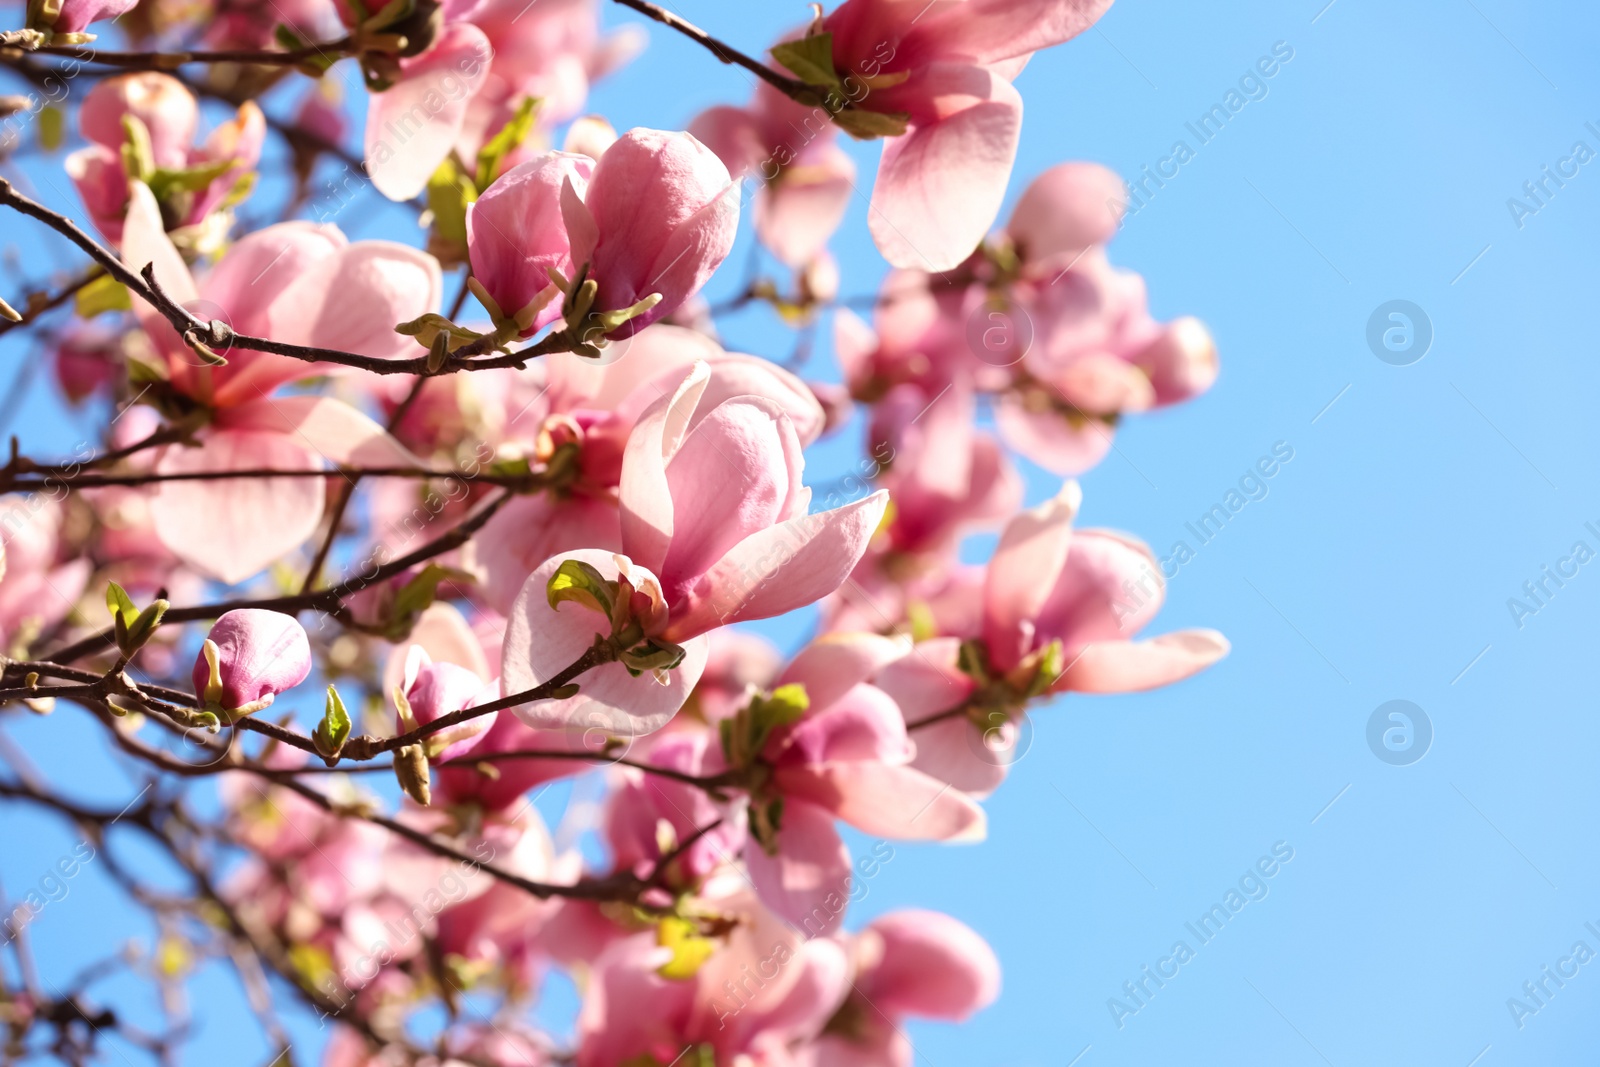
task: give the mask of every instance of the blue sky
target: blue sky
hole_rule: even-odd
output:
[[[990,803],[990,840],[967,850],[900,846],[850,917],[851,926],[905,905],[948,910],[987,936],[1006,968],[1002,1000],[966,1026],[916,1028],[919,1066],[1188,1063],[1530,1065],[1572,1061],[1600,1038],[1600,956],[1535,1004],[1522,989],[1586,945],[1599,954],[1600,862],[1587,836],[1600,821],[1594,637],[1600,562],[1578,563],[1577,542],[1600,554],[1600,480],[1596,472],[1593,234],[1600,231],[1600,166],[1574,147],[1600,152],[1600,82],[1591,50],[1600,16],[1589,4],[1475,0],[1232,2],[1121,0],[1094,31],[1035,60],[1018,81],[1028,107],[1011,196],[1051,163],[1094,159],[1135,180],[1186,142],[1193,153],[1111,244],[1112,261],[1144,274],[1157,316],[1199,315],[1217,335],[1223,374],[1210,395],[1176,410],[1127,420],[1107,461],[1084,478],[1083,523],[1131,530],[1165,556],[1179,540],[1196,550],[1174,578],[1155,631],[1212,625],[1233,640],[1233,655],[1197,680],[1143,696],[1069,699],[1035,714],[1029,751]],[[647,54],[592,98],[618,126],[683,127],[705,105],[747,97],[747,76],[656,27]],[[35,946],[65,974],[127,927],[92,866],[36,925]],[[680,0],[676,11],[752,52],[807,16],[803,5]],[[28,818],[9,826],[0,874],[14,896],[72,843],[56,823]],[[1393,699],[1421,708],[1433,736],[1420,760],[1386,763],[1369,744],[1369,719]],[[87,731],[69,711],[10,731],[48,768],[85,775]],[[1432,342],[1417,362],[1379,358],[1367,339],[1373,314],[1394,300],[1420,308]],[[1202,547],[1186,529],[1277,447],[1293,451],[1265,488]],[[836,243],[848,294],[871,293],[884,268],[866,236],[864,194]],[[227,997],[205,995],[202,1047],[231,1064],[251,1024]],[[1207,944],[1187,929],[1278,847],[1273,875]],[[793,342],[761,311],[728,322],[729,346],[782,358]],[[72,428],[41,389],[20,424],[25,444],[71,448]],[[355,235],[418,239],[408,222],[361,199],[336,219]],[[1181,940],[1194,954],[1140,1006],[1124,992]],[[1234,90],[1251,98],[1207,144],[1187,128]],[[129,791],[110,770],[82,791],[108,801]],[[816,482],[845,467],[845,451],[832,447],[813,461]],[[1059,483],[1030,468],[1029,501],[1051,495]],[[712,295],[737,285],[743,242]],[[26,353],[8,340],[0,372],[10,376]],[[1278,47],[1276,74],[1240,85]],[[5,245],[25,238],[15,217],[0,219]],[[1508,997],[1540,1010],[1513,1018]],[[1522,587],[1545,580],[1538,603]]]

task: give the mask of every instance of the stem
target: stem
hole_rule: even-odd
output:
[[[201,321],[165,293],[149,264],[137,276],[112,253],[77,226],[72,220],[17,192],[10,182],[0,177],[0,206],[7,206],[41,222],[65,236],[99,263],[105,270],[160,313],[181,336],[186,336],[215,349],[237,348],[271,353],[312,363],[332,363],[378,374],[432,375],[460,370],[476,371],[510,367],[522,368],[527,360],[555,352],[574,352],[578,341],[565,333],[554,333],[518,351],[490,357],[451,359],[436,371],[429,368],[427,355],[408,359],[384,359],[333,349],[289,344],[260,337],[214,330],[210,323]],[[478,355],[477,350],[463,350],[463,355]]]
[[[182,52],[134,52],[100,51],[77,45],[48,45],[29,50],[34,54],[69,58],[76,61],[133,70],[171,71],[183,65],[201,63],[237,63],[268,66],[295,66],[311,59],[327,59],[332,52],[341,57],[352,53],[354,42],[349,36],[338,40],[309,45],[295,50],[225,50]]]
[[[738,50],[669,11],[647,0],[614,0],[620,4],[644,15],[692,39],[707,49],[724,64],[737,65],[754,74],[791,98],[803,104],[815,105],[819,102],[816,91],[805,83],[777,72],[765,64]]]

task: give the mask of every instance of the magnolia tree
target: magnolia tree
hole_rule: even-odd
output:
[[[8,742],[0,799],[67,819],[83,837],[59,874],[91,862],[148,915],[157,939],[142,953],[114,945],[76,978],[33,956],[27,934],[53,896],[45,883],[5,899],[0,1003],[8,1060],[39,1055],[87,1063],[112,1043],[173,1063],[191,1030],[186,1005],[221,965],[235,970],[274,1062],[620,1066],[911,1064],[907,1019],[962,1020],[998,996],[998,960],[961,918],[913,909],[855,922],[848,911],[901,841],[971,842],[985,836],[984,798],[1003,785],[1026,714],[1063,693],[1121,693],[1173,684],[1219,660],[1229,646],[1212,630],[1140,636],[1163,602],[1161,566],[1134,536],[1075,526],[1078,475],[1103,459],[1124,416],[1194,398],[1216,377],[1214,346],[1197,320],[1153,320],[1140,278],[1109,263],[1124,186],[1099,165],[1063,161],[1034,179],[1002,222],[1024,105],[1012,81],[1032,56],[1091,27],[1111,0],[845,0],[759,53],[741,51],[644,0],[616,1],[751,74],[753,97],[705,110],[685,130],[625,129],[583,111],[589,85],[633,56],[646,23],[603,34],[598,0],[228,0],[31,0],[0,57],[23,91],[4,100],[13,153],[63,167],[77,198],[64,213],[0,179],[8,236],[23,245],[51,230],[81,251],[69,277],[38,277],[4,314],[49,356],[61,393],[101,422],[97,437],[64,458],[13,446],[2,470],[4,716],[81,717],[144,787],[127,805],[95,806],[96,782],[48,781]],[[891,270],[876,296],[844,301],[829,244],[862,178],[840,137],[882,142],[867,224]],[[350,196],[388,197],[420,220],[426,241],[350,240],[334,225],[305,221],[317,176],[342,163]],[[803,335],[830,321],[838,369],[724,350],[717,317],[762,303]],[[766,254],[733,299],[712,307],[699,294],[732,247],[744,215]],[[807,446],[844,431],[863,442],[863,460],[817,500],[805,476]],[[558,1034],[534,1025],[543,982],[569,974],[581,1005]],[[588,776],[554,834],[531,801],[547,784]],[[811,638],[788,657],[738,623],[790,616]],[[118,1004],[101,981],[128,973],[158,988],[160,1013]],[[1064,480],[1044,504],[1024,510],[1018,455]],[[357,63],[366,101],[339,101],[330,70]],[[963,538],[998,531],[987,565],[961,562]],[[251,209],[268,189],[281,193],[282,222]],[[74,128],[82,146],[51,162]],[[872,842],[848,848],[840,823]]]

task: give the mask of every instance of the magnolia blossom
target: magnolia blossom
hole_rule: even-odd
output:
[[[870,122],[843,110],[840,121],[853,131],[887,135],[872,199],[868,225],[881,252],[895,266],[941,271],[955,268],[975,249],[999,211],[1016,153],[1022,120],[1022,99],[1011,83],[1034,52],[1063,42],[1086,30],[1109,8],[1111,0],[983,0],[939,5],[931,11],[914,0],[847,0],[820,22],[820,32],[830,35],[832,65],[853,108],[878,117]]]
[[[505,126],[523,99],[539,100],[538,121],[548,127],[580,112],[590,83],[627,62],[643,45],[637,27],[602,37],[598,25],[598,0],[543,0],[534,6],[520,0],[466,0],[446,5],[445,25],[425,52],[398,60],[399,76],[392,86],[371,96],[367,114],[365,160],[376,187],[391,200],[409,200],[423,191],[429,178],[453,151],[464,160],[473,160],[481,146]]]
[[[0,502],[0,639],[9,655],[31,643],[37,635],[61,622],[70,613],[89,578],[93,565],[87,558],[65,558],[61,538],[63,515],[60,505],[40,492],[24,497],[8,497]]]
[[[800,269],[819,257],[842,221],[855,190],[856,165],[837,143],[836,132],[825,110],[800,104],[762,81],[746,108],[719,106],[705,111],[692,122],[689,130],[716,153],[734,176],[756,178],[761,184],[754,203],[754,224],[761,241],[785,264]]]
[[[292,616],[260,609],[236,609],[221,616],[212,628],[194,665],[192,675],[195,691],[208,709],[216,709],[230,720],[269,707],[276,696],[301,683],[309,675],[313,662],[306,632]]]
[[[929,719],[929,725],[913,730],[918,745],[914,765],[962,790],[981,795],[991,791],[1005,778],[1013,720],[1030,696],[1061,692],[1114,693],[1147,690],[1180,681],[1224,658],[1231,646],[1214,630],[1182,630],[1138,642],[1132,637],[1155,617],[1165,597],[1165,583],[1158,561],[1143,543],[1115,531],[1072,529],[1082,492],[1070,481],[1058,496],[1015,517],[1006,528],[986,571],[981,629],[963,646],[962,637],[943,637],[919,643],[913,652],[879,673],[874,682],[893,696],[912,720]],[[939,712],[966,707],[971,715],[940,716]]]
[[[477,559],[485,570],[484,596],[495,610],[506,613],[528,574],[551,556],[585,547],[622,551],[621,517],[616,501],[628,438],[648,407],[671,393],[699,361],[708,365],[708,376],[700,403],[708,409],[742,394],[763,397],[782,407],[802,447],[812,444],[824,430],[824,413],[809,387],[790,373],[758,357],[727,352],[703,334],[660,323],[632,339],[615,362],[599,366],[586,357],[560,353],[542,359],[528,374],[540,387],[528,400],[510,392],[506,424],[500,431],[502,452],[527,453],[548,463],[565,463],[563,481],[544,493],[520,497],[501,509],[476,539]]]
[[[470,668],[449,662],[433,662],[422,645],[412,645],[408,653],[403,681],[396,688],[396,701],[402,712],[399,728],[402,732],[412,728],[407,719],[413,720],[415,725],[426,725],[438,719],[466,708],[491,701],[499,696],[498,685],[486,685],[484,679]],[[428,736],[423,743],[430,757],[445,761],[461,757],[471,751],[494,722],[496,713],[477,716]]]
[[[911,1067],[917,1058],[902,1024],[909,1016],[959,1022],[992,1003],[1000,990],[1000,966],[991,948],[974,930],[950,916],[925,910],[904,910],[882,916],[849,941],[854,972],[847,995],[829,1025],[809,1051],[814,1063],[887,1067]]]
[[[1123,416],[1189,400],[1208,389],[1217,377],[1216,350],[1204,326],[1190,317],[1162,325],[1150,315],[1143,279],[1111,265],[1103,245],[1116,231],[1126,196],[1118,178],[1100,166],[1073,163],[1050,168],[1028,187],[1006,227],[957,269],[957,284],[919,271],[895,271],[885,280],[872,328],[845,310],[836,318],[836,346],[853,395],[873,402],[899,387],[912,386],[931,402],[952,388],[997,394],[996,424],[1005,443],[1055,474],[1070,475],[1089,470],[1109,453],[1117,424]]]
[[[199,119],[198,105],[190,91],[174,77],[155,71],[114,76],[96,84],[85,96],[79,115],[80,129],[90,145],[68,156],[65,166],[97,228],[113,241],[121,241],[124,216],[129,209],[129,181],[137,180],[159,190],[167,228],[202,227],[233,196],[248,189],[247,176],[259,159],[266,126],[262,111],[250,100],[240,106],[236,118],[215,128],[198,147],[192,146]],[[220,242],[221,232],[197,235],[197,243],[210,249]],[[219,218],[214,231],[226,230],[226,219]]]
[[[80,33],[93,23],[106,19],[118,18],[133,8],[138,0],[46,0],[46,2],[29,5],[30,17],[29,28],[59,34]]]
[[[674,311],[701,288],[731,250],[739,218],[740,189],[720,159],[690,134],[636,128],[618,138],[602,155],[581,198],[565,190],[576,188],[569,180],[560,199],[574,264],[579,268],[572,285],[594,281],[596,288],[588,307],[578,306],[595,324],[568,321],[586,337],[596,330],[610,338],[626,338]],[[579,297],[569,292],[569,304]]]
[[[267,227],[237,242],[197,284],[164,231],[155,199],[146,187],[135,183],[125,226],[123,260],[136,272],[150,263],[167,294],[207,318],[220,318],[238,332],[383,358],[419,352],[413,340],[394,333],[393,326],[436,307],[442,283],[437,262],[425,253],[385,241],[350,242],[333,226],[296,222]],[[277,386],[315,371],[315,366],[284,356],[239,349],[229,352],[227,366],[210,366],[188,347],[155,309],[139,300],[134,309],[157,351],[172,389],[212,409],[212,423],[199,435],[204,447],[168,446],[155,465],[161,473],[263,469],[314,472],[329,464],[417,465],[421,462],[368,417],[337,399],[316,396],[272,397]],[[322,518],[324,488],[320,477],[164,481],[150,502],[156,532],[174,553],[195,568],[230,584],[250,577],[309,538]]]
[[[803,463],[794,423],[779,404],[758,396],[733,397],[712,405],[702,404],[711,375],[708,366],[697,363],[675,391],[652,404],[629,436],[620,480],[622,555],[590,550],[552,558],[531,574],[510,613],[502,672],[507,692],[520,692],[551,678],[580,658],[598,635],[613,635],[612,622],[584,602],[566,601],[557,609],[547,601],[547,584],[568,559],[587,566],[628,595],[645,644],[660,649],[681,646],[682,662],[669,670],[634,674],[623,663],[608,663],[586,675],[578,695],[517,710],[535,724],[562,725],[585,706],[614,713],[618,732],[657,729],[683,704],[705,664],[707,631],[739,621],[775,616],[813,602],[837,588],[861,556],[887,502],[882,492],[832,511],[808,515],[810,491],[801,484]]]
[[[745,850],[750,877],[764,903],[812,935],[832,930],[842,918],[851,885],[852,861],[833,824],[836,818],[880,839],[978,841],[986,835],[985,813],[971,799],[911,765],[915,752],[896,702],[865,680],[909,653],[904,642],[867,635],[820,640],[796,657],[780,676],[776,699],[787,685],[803,689],[808,707],[802,717],[771,732],[759,753],[760,764],[770,769],[768,780],[752,795],[752,825],[760,846]]]

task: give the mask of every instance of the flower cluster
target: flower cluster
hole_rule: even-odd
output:
[[[603,33],[596,0],[299,0],[294,5],[146,0],[116,31],[148,50],[100,54],[116,68],[73,103],[83,143],[63,161],[98,238],[1,182],[0,203],[53,226],[95,259],[69,290],[8,317],[62,324],[44,334],[65,401],[105,421],[100,439],[59,464],[15,455],[0,475],[0,621],[7,697],[46,712],[57,699],[86,706],[119,749],[175,783],[216,782],[221,815],[201,815],[164,787],[131,817],[201,889],[188,914],[154,891],[168,939],[239,966],[258,1014],[279,984],[312,1011],[339,1018],[324,1064],[574,1063],[582,1067],[911,1064],[907,1019],[965,1020],[999,995],[1000,963],[977,931],[953,916],[901,909],[862,924],[850,911],[905,842],[980,843],[1027,717],[1063,695],[1124,693],[1179,683],[1226,656],[1227,640],[1209,629],[1141,637],[1166,595],[1159,564],[1132,535],[1077,526],[1080,475],[1103,459],[1124,416],[1196,398],[1216,379],[1216,350],[1198,320],[1154,320],[1139,276],[1110,265],[1125,190],[1103,167],[1065,162],[1035,177],[997,230],[1019,142],[1022,65],[1094,24],[1110,0],[848,0],[741,64],[761,79],[751,102],[706,109],[685,130],[623,129],[582,113],[590,85],[638,51],[639,26]],[[840,134],[883,143],[868,223],[890,270],[867,321],[836,305],[845,269],[828,250],[857,182]],[[416,241],[352,240],[333,223],[306,220],[311,176],[331,158],[364,167],[383,210],[410,210],[427,232]],[[716,332],[720,312],[756,303],[805,330],[831,314],[837,368],[734,351]],[[34,2],[16,48],[48,63],[128,4]],[[745,204],[768,259],[720,306],[702,295],[735,245]],[[560,970],[580,985],[570,1048],[534,1024],[546,976]],[[548,783],[586,775],[553,834],[534,802]],[[869,455],[839,489],[815,475],[859,430]],[[270,117],[255,99],[287,79],[315,80],[289,119]],[[349,60],[366,88],[347,116],[327,72]],[[775,619],[808,638],[781,650],[743,624]],[[727,58],[726,46],[651,5],[628,3]],[[961,562],[971,533],[999,536],[986,564]],[[202,98],[232,110],[200,140]],[[343,143],[364,111],[361,151]]]

